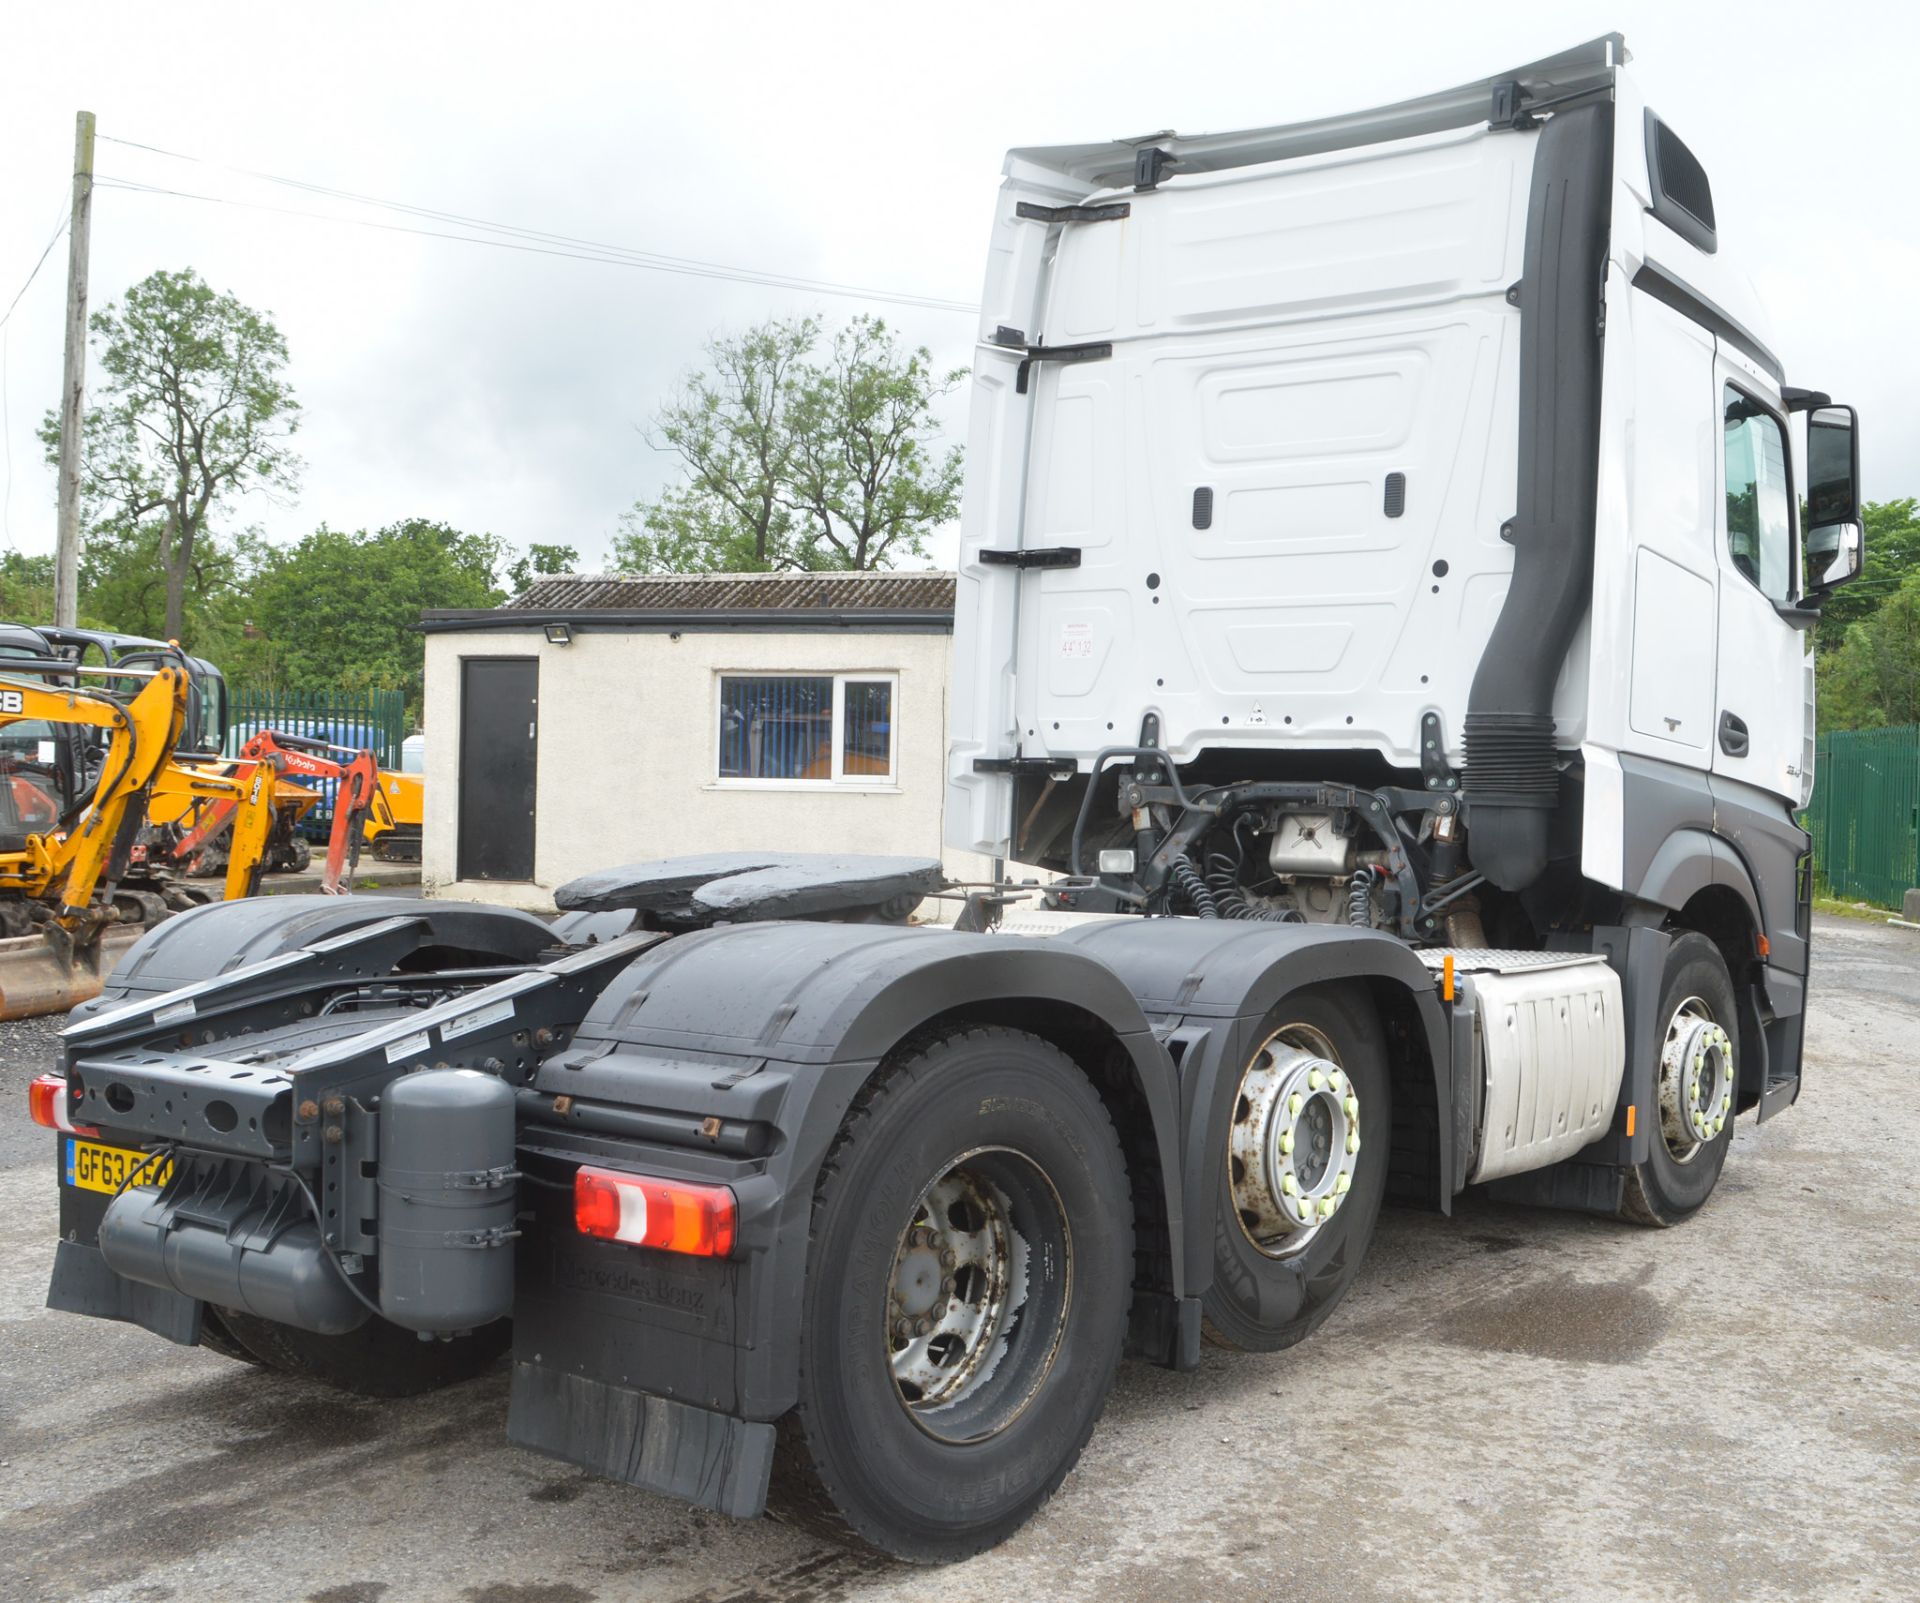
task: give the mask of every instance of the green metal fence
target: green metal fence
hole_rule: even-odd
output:
[[[234,756],[257,731],[267,728],[356,748],[371,748],[381,766],[398,769],[406,730],[405,693],[399,690],[338,691],[290,691],[243,686],[231,687],[226,752]],[[313,839],[324,838],[331,823],[334,781],[316,782],[323,799],[303,820],[302,833]]]
[[[1920,885],[1920,724],[1830,733],[1818,737],[1815,788],[1804,824],[1812,835],[1816,880],[1832,896],[1898,909],[1905,890]]]

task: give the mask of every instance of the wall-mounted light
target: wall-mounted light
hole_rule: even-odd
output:
[[[570,625],[564,622],[556,622],[545,625],[545,635],[548,643],[563,646],[571,644],[573,639]]]

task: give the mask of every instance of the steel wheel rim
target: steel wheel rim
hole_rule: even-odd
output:
[[[1237,1089],[1228,1135],[1228,1183],[1236,1220],[1251,1246],[1268,1258],[1286,1258],[1304,1250],[1343,1205],[1349,1195],[1360,1145],[1360,1107],[1358,1093],[1329,1037],[1314,1027],[1294,1022],[1272,1033],[1254,1054]]]
[[[1717,1139],[1732,1115],[1736,1078],[1735,1052],[1729,1034],[1715,1019],[1706,1001],[1691,995],[1678,1004],[1668,1022],[1660,1062],[1659,1112],[1662,1138],[1672,1159],[1683,1164],[1692,1161],[1706,1145]]]
[[[982,1147],[955,1156],[920,1194],[898,1239],[885,1300],[883,1344],[896,1398],[921,1430],[945,1442],[975,1442],[999,1434],[1018,1420],[1050,1374],[1064,1337],[1072,1285],[1071,1231],[1056,1187],[1037,1161],[1010,1147]]]

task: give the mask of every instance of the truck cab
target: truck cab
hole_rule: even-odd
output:
[[[1611,923],[1701,930],[1724,950],[1767,1073],[1742,1093],[1766,1115],[1795,1091],[1807,955],[1798,811],[1813,784],[1812,628],[1826,594],[1859,571],[1858,449],[1852,410],[1788,380],[1740,257],[1740,228],[1717,217],[1710,177],[1667,117],[1643,102],[1616,34],[1512,73],[1377,111],[1249,132],[1011,151],[998,204],[977,359],[960,564],[947,818],[949,845],[1073,875],[1056,906],[1187,910],[1181,854],[1156,853],[1172,825],[1127,802],[1140,776],[1197,788],[1302,781],[1399,788],[1398,829],[1422,887],[1474,880],[1439,921],[1402,923],[1408,938],[1540,951]],[[1391,850],[1306,797],[1239,814],[1186,852],[1214,904],[1275,918],[1344,921],[1352,875]]]

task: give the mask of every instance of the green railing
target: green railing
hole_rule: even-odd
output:
[[[381,767],[398,768],[406,729],[405,694],[402,690],[318,691],[273,690],[244,686],[230,688],[226,753],[233,756],[257,731],[267,728],[357,748],[372,748]],[[314,839],[324,838],[332,820],[333,781],[316,782],[323,800],[303,820],[301,832]]]
[[[1816,881],[1828,895],[1898,909],[1905,890],[1920,885],[1920,724],[1830,733],[1818,737],[1815,791],[1805,815],[1805,825],[1812,836]]]

